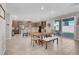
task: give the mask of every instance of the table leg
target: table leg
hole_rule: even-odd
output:
[[[34,40],[33,42],[33,48],[34,46]]]
[[[38,39],[38,43],[40,46],[40,41]]]
[[[47,41],[46,43],[46,50],[47,48]]]
[[[58,44],[58,37],[57,39],[57,46]]]
[[[54,39],[53,42],[54,44]]]
[[[43,47],[43,40],[41,40],[41,44]]]

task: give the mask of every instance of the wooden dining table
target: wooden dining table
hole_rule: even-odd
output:
[[[42,45],[43,47],[43,41],[42,40],[45,35],[49,33],[43,32],[31,32],[31,34],[30,32],[31,36],[36,36],[41,38],[38,40],[39,45]]]
[[[39,36],[43,36],[49,33],[43,32],[32,32],[31,35]]]
[[[47,43],[51,41],[55,42],[53,41],[57,40],[57,45],[58,43],[58,38],[56,37],[52,37],[54,38],[50,40],[50,38],[46,39],[46,38],[43,39],[44,36],[49,34],[51,33],[41,32],[32,32],[31,35],[34,36],[40,37],[40,39],[38,41],[39,45],[42,45],[42,47],[45,42],[46,44],[46,50],[47,48]]]

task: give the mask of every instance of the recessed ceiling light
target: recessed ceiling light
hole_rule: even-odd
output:
[[[44,10],[44,7],[41,7],[41,10]]]

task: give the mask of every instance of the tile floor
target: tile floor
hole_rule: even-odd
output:
[[[13,36],[11,40],[7,40],[6,44],[6,48],[5,55],[78,55],[79,53],[79,41],[71,40],[73,39],[61,38],[63,39],[59,38],[59,42],[58,47],[55,41],[55,43],[52,42],[48,43],[48,49],[45,49],[45,46],[40,46],[36,44],[35,44],[34,48],[31,43],[31,38],[29,37],[23,37],[20,35],[17,35]]]

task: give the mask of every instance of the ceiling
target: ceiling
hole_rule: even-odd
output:
[[[37,21],[35,20],[39,20],[42,19],[40,20],[45,19],[52,17],[56,17],[57,16],[66,14],[74,12],[79,11],[79,4],[77,3],[8,3],[6,4],[7,12],[8,12],[14,17],[18,19],[19,20],[30,20],[31,19]]]

